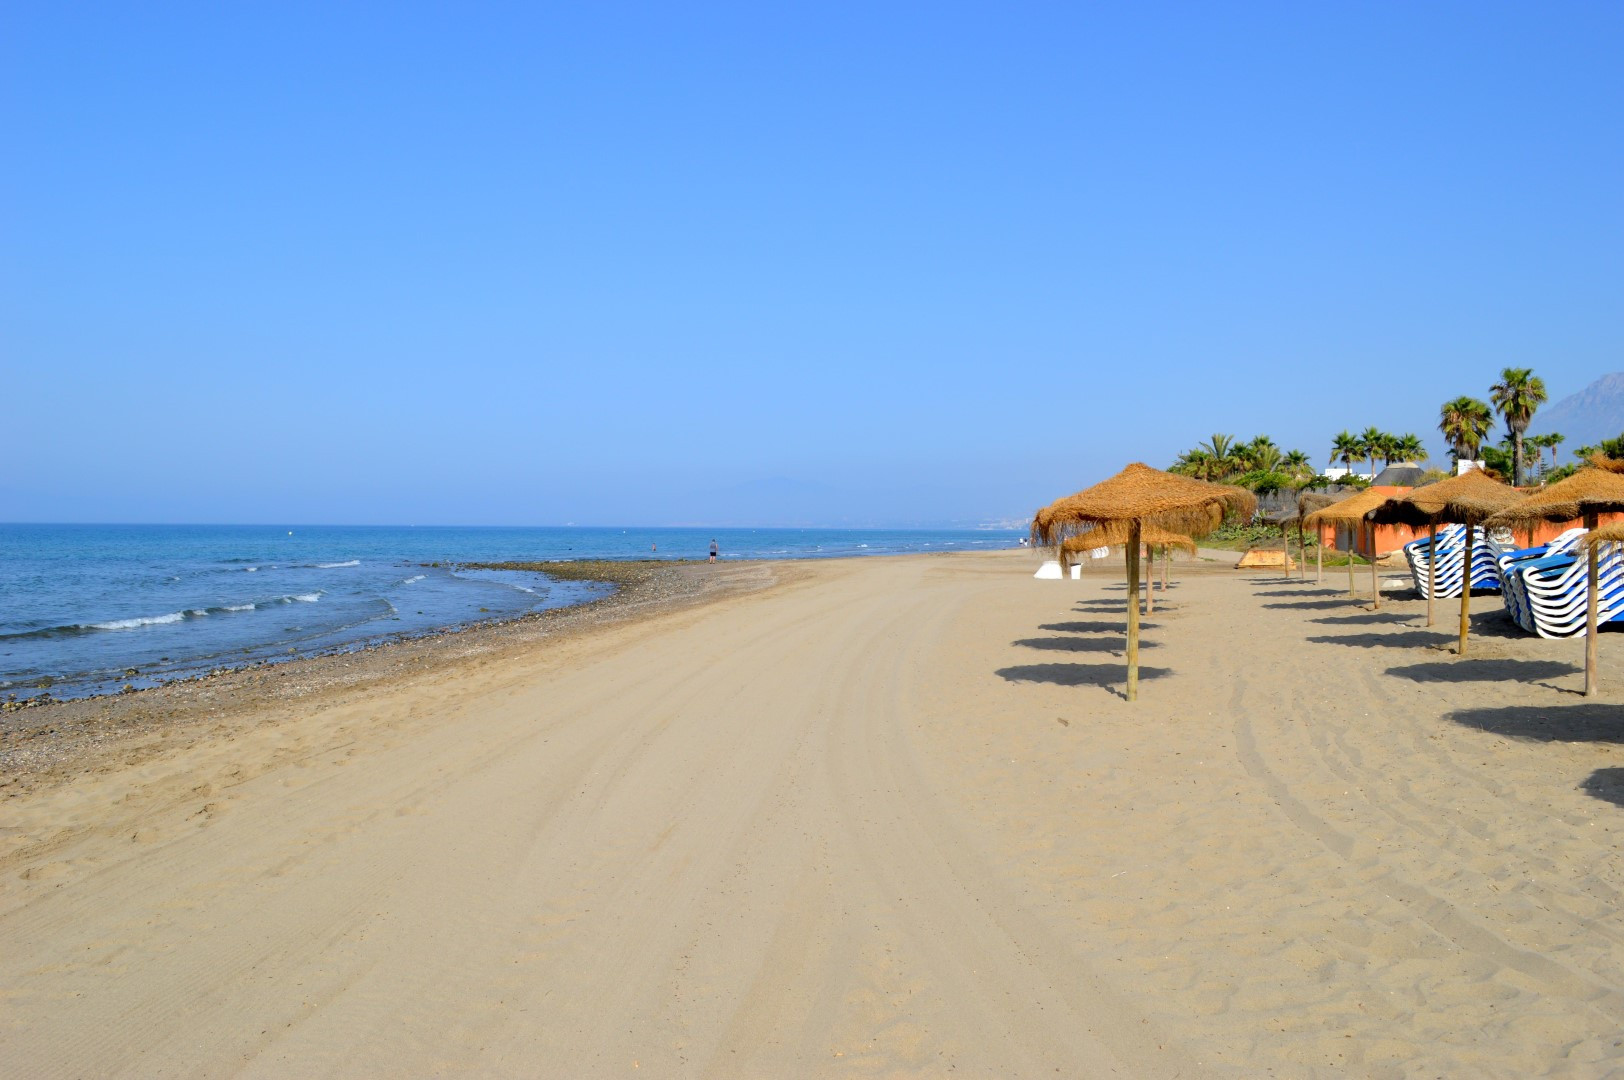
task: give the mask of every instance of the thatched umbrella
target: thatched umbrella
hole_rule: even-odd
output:
[[[1128,543],[1128,531],[1126,525],[1109,525],[1065,538],[1060,551],[1067,556],[1106,547],[1120,547]],[[1169,549],[1176,548],[1187,551],[1193,558],[1197,552],[1197,546],[1192,537],[1147,523],[1141,529],[1140,542],[1147,552],[1161,547],[1163,556],[1163,570],[1162,593],[1166,592]],[[1153,601],[1151,596],[1152,576],[1146,573],[1146,614],[1153,614]]]
[[[1473,527],[1481,525],[1486,518],[1520,501],[1523,497],[1516,489],[1490,477],[1480,469],[1473,468],[1441,481],[1414,489],[1405,495],[1388,500],[1370,515],[1373,522],[1425,525],[1429,528],[1427,625],[1433,625],[1433,595],[1436,583],[1436,532],[1438,524],[1455,523],[1466,525],[1462,598],[1458,655],[1464,655],[1467,650],[1473,539]]]
[[[1535,492],[1485,521],[1490,526],[1525,527],[1541,521],[1565,522],[1581,518],[1586,529],[1595,533],[1599,514],[1624,512],[1624,476],[1613,470],[1612,463],[1594,458],[1592,464],[1600,467],[1584,468],[1570,476]],[[1599,692],[1596,668],[1596,648],[1598,589],[1598,550],[1595,544],[1588,544],[1588,590],[1586,628],[1586,696],[1593,696]]]
[[[1250,516],[1256,509],[1255,495],[1241,488],[1214,484],[1175,475],[1135,462],[1116,475],[1040,510],[1033,520],[1032,535],[1035,542],[1051,545],[1060,544],[1070,535],[1093,535],[1100,526],[1126,526],[1126,575],[1129,593],[1127,628],[1127,700],[1137,699],[1139,616],[1137,597],[1139,578],[1139,551],[1144,527],[1152,524],[1189,537],[1207,534],[1219,525],[1227,511]]]
[[[1305,491],[1298,497],[1298,515],[1297,519],[1300,550],[1306,552],[1304,526],[1307,515],[1349,498],[1351,493],[1329,494],[1309,491]],[[1323,545],[1317,543],[1316,552],[1316,583],[1322,581],[1323,563]],[[1302,567],[1302,577],[1306,581],[1306,567],[1305,562]]]
[[[1306,525],[1316,527],[1327,524],[1346,525],[1355,530],[1359,529],[1365,522],[1366,515],[1384,502],[1387,496],[1368,489],[1310,513],[1304,519]],[[1353,546],[1350,542],[1348,569],[1350,597],[1356,596],[1353,563]],[[1372,561],[1373,588],[1376,583],[1374,561]],[[1379,587],[1376,592],[1379,605]],[[1371,550],[1374,556],[1374,542]]]

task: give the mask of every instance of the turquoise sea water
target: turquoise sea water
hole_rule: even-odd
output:
[[[610,590],[606,585],[553,579],[537,573],[456,570],[454,563],[575,559],[704,558],[714,537],[724,560],[831,557],[1000,548],[1017,545],[1020,533],[1005,531],[431,527],[36,525],[0,525],[0,697],[28,698],[46,691],[59,698],[109,691],[127,683],[142,686],[215,668],[339,649],[583,602]]]

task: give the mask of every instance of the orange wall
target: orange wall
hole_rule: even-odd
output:
[[[1384,555],[1428,534],[1426,527],[1414,528],[1402,525],[1382,525],[1374,527],[1377,556]],[[1582,526],[1582,521],[1559,522],[1543,522],[1534,526],[1531,541],[1527,531],[1521,529],[1515,530],[1514,537],[1518,546],[1535,546],[1547,543],[1569,529]],[[1326,524],[1319,527],[1319,540],[1322,545],[1344,551],[1349,547],[1350,527]],[[1362,556],[1370,557],[1372,526],[1365,525],[1358,528],[1353,550]],[[1406,487],[1381,486],[1373,489],[1381,493],[1394,496],[1413,490]],[[1597,524],[1604,525],[1624,520],[1624,514],[1600,514]]]

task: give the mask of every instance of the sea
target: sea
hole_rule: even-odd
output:
[[[713,538],[723,561],[846,557],[1017,547],[1023,534],[1008,530],[723,529],[603,527],[457,527],[0,524],[0,700],[21,701],[47,694],[58,700],[150,686],[215,670],[347,650],[588,602],[614,590],[603,583],[556,579],[540,573],[468,569],[465,563],[707,558]]]

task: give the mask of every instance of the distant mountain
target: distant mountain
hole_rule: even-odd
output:
[[[1559,460],[1566,463],[1572,460],[1572,451],[1580,446],[1594,444],[1603,439],[1614,438],[1624,432],[1624,372],[1603,375],[1581,391],[1541,408],[1536,412],[1529,429],[1529,434],[1560,433],[1566,437],[1559,450]]]

